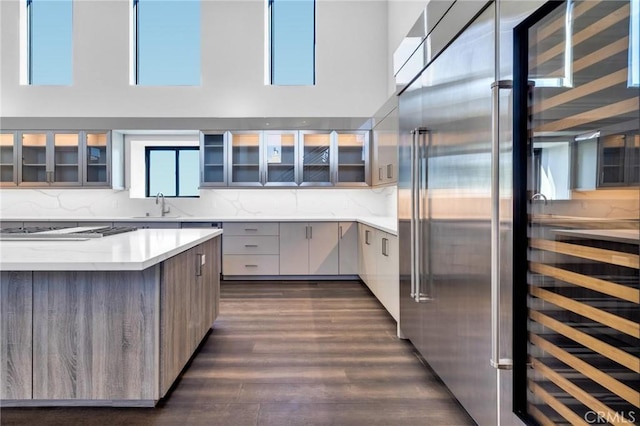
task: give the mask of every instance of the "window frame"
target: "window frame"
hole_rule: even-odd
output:
[[[141,0],[130,0],[130,27],[131,32],[130,49],[130,84],[135,86],[154,87],[202,87],[202,45],[199,46],[199,61],[198,68],[200,76],[197,84],[176,83],[150,84],[140,84],[140,50],[139,11],[139,4]],[[199,38],[201,43],[202,37],[202,28],[201,23],[202,17],[202,13],[200,8],[199,25]],[[201,8],[201,0],[192,0],[197,2]]]
[[[33,4],[34,0],[24,0],[24,7],[25,15],[21,20],[23,24],[20,37],[26,45],[21,48],[26,50],[25,60],[20,61],[22,67],[20,80],[21,84],[25,84],[31,86],[68,86],[73,84],[73,71],[74,65],[73,50],[74,41],[73,20],[74,0],[68,0],[71,7],[71,48],[70,59],[71,63],[69,83],[46,83],[42,84],[33,82]]]
[[[180,151],[200,151],[200,146],[145,146],[145,198],[155,197],[155,194],[150,194],[150,164],[151,166],[150,153],[153,151],[171,151],[175,152],[175,158],[174,156],[176,174],[175,175],[176,195],[170,195],[162,194],[167,198],[199,198],[199,195],[179,195],[180,185],[180,168],[179,155]],[[198,182],[198,189],[200,184]]]
[[[274,83],[274,45],[273,41],[274,37],[273,12],[273,8],[272,7],[276,0],[266,0],[266,16],[265,23],[267,30],[265,36],[267,40],[267,52],[265,52],[268,57],[267,63],[266,64],[267,76],[266,80],[268,85],[273,86],[313,86],[317,85],[316,72],[317,24],[316,25],[317,15],[317,0],[309,0],[313,2],[313,49],[312,72],[312,84],[278,84]]]

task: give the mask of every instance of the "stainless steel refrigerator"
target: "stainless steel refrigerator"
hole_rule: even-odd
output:
[[[398,204],[400,256],[400,329],[479,425],[502,425],[523,424],[512,411],[511,338],[511,191],[512,155],[511,122],[512,36],[514,26],[543,3],[539,1],[466,2],[457,0],[417,50],[425,68],[418,72],[411,83],[401,89],[399,101],[400,118]],[[466,20],[470,12],[476,14]]]

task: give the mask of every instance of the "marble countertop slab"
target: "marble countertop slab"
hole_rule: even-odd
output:
[[[94,271],[143,270],[219,235],[224,231],[217,229],[140,229],[135,231],[99,238],[94,238],[82,241],[3,241],[0,245],[0,270],[9,271]]]

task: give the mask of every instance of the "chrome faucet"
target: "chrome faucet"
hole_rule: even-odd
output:
[[[169,206],[165,206],[165,198],[163,193],[161,192],[157,192],[155,200],[156,206],[159,202],[159,198],[161,201],[161,216],[165,217],[165,214],[170,212],[170,208]]]

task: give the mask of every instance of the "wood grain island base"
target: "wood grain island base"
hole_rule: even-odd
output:
[[[112,266],[126,270],[107,270],[103,259],[102,270],[37,270],[7,270],[7,267],[29,268],[27,264],[18,264],[4,256],[7,251],[32,242],[3,243],[0,278],[0,322],[2,329],[0,340],[0,405],[5,406],[154,406],[169,390],[212,325],[218,313],[220,265],[220,230],[157,230],[146,230],[86,242],[85,251],[101,252],[99,245],[132,243],[130,259],[119,258]],[[76,250],[84,242],[45,243],[39,246],[40,251],[64,249],[64,244]],[[150,266],[134,271],[132,264],[145,266],[159,260]]]

